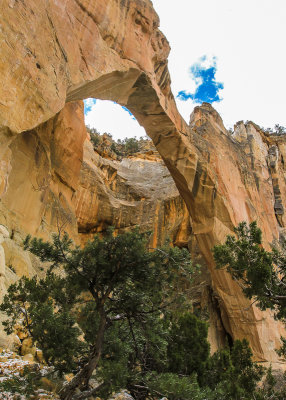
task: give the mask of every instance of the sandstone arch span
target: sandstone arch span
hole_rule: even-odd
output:
[[[266,240],[270,242],[278,233],[274,212],[270,203],[260,201],[261,195],[257,187],[253,187],[254,177],[250,171],[247,185],[240,167],[244,161],[244,156],[227,135],[220,118],[208,104],[195,110],[191,118],[191,129],[178,113],[170,87],[170,80],[167,63],[169,48],[168,42],[158,28],[159,20],[149,0],[104,0],[100,1],[80,0],[50,0],[43,2],[36,0],[3,0],[0,5],[1,23],[1,52],[0,69],[3,83],[0,89],[0,124],[5,150],[14,134],[32,130],[44,123],[49,124],[53,117],[64,108],[65,103],[90,97],[112,100],[129,108],[152,139],[173,177],[190,213],[193,231],[211,270],[214,288],[220,299],[223,319],[227,330],[234,338],[248,337],[257,359],[277,362],[277,357],[273,349],[279,346],[279,329],[273,328],[274,323],[270,316],[249,305],[238,288],[225,273],[214,270],[210,248],[226,236],[240,220],[264,219],[263,226]],[[3,177],[9,175],[9,149],[5,153],[5,165],[2,169]],[[263,177],[262,188],[267,193],[267,177]],[[273,344],[270,348],[269,339]]]

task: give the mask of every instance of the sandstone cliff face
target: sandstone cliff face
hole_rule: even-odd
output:
[[[261,137],[254,125],[238,126],[236,133],[238,141],[228,135],[218,114],[208,105],[195,109],[189,127],[178,114],[170,87],[170,80],[167,65],[168,43],[158,28],[159,20],[149,0],[101,0],[92,2],[88,0],[52,0],[48,2],[4,0],[0,3],[1,25],[0,35],[1,45],[0,71],[3,82],[0,89],[1,197],[1,222],[9,228],[12,238],[20,230],[44,236],[60,224],[65,224],[67,230],[76,237],[77,217],[82,231],[87,232],[100,229],[100,209],[92,212],[91,221],[86,217],[85,204],[97,206],[96,196],[103,199],[107,192],[113,200],[105,207],[111,221],[120,226],[124,218],[117,209],[122,202],[121,194],[127,195],[124,207],[138,210],[138,222],[147,213],[139,207],[137,195],[121,188],[122,179],[128,181],[125,165],[112,167],[105,161],[93,161],[104,166],[95,172],[89,160],[81,164],[84,137],[83,122],[80,118],[70,124],[65,115],[76,116],[79,105],[73,102],[63,109],[66,102],[91,97],[113,100],[129,108],[148,133],[171,174],[191,216],[192,232],[211,274],[212,286],[219,304],[224,327],[232,338],[248,337],[257,359],[277,362],[277,356],[273,349],[279,346],[280,328],[267,313],[262,313],[244,299],[239,289],[225,272],[214,270],[211,248],[225,238],[241,220],[257,220],[263,231],[266,244],[278,237],[279,231],[284,225],[284,163],[285,145],[277,139],[269,144]],[[99,189],[96,182],[105,179],[106,189]],[[118,182],[112,183],[112,171],[115,167]],[[146,200],[153,198],[162,203],[162,198],[151,196]],[[270,172],[264,160],[267,154]],[[172,207],[181,208],[174,202]]]
[[[15,136],[9,147],[10,155],[10,168],[6,187],[1,199],[0,223],[8,228],[11,238],[18,244],[26,233],[46,238],[63,227],[76,241],[85,240],[92,234],[105,230],[107,226],[112,225],[119,230],[129,229],[139,224],[144,231],[152,230],[152,246],[161,245],[169,236],[174,243],[186,246],[190,235],[189,214],[172,178],[159,155],[150,153],[141,154],[118,161],[100,156],[94,149],[88,138],[84,122],[83,104],[79,102],[67,103],[65,108],[53,119],[33,130]],[[16,272],[22,274],[15,263],[11,263]]]
[[[109,224],[120,230],[131,229],[137,225],[144,231],[153,231],[150,247],[155,247],[162,244],[169,237],[175,244],[187,246],[188,238],[190,234],[189,217],[186,207],[167,169],[159,156],[153,157],[147,156],[125,158],[121,161],[115,161],[102,158],[93,149],[90,143],[86,141],[85,148],[85,155],[80,176],[80,184],[77,196],[76,211],[79,232],[81,237],[103,231]]]
[[[190,126],[197,135],[195,137],[196,145],[205,156],[208,162],[216,172],[217,180],[217,186],[220,190],[225,204],[228,208],[231,220],[236,222],[257,220],[263,232],[266,247],[279,236],[279,230],[275,206],[275,182],[273,182],[269,165],[269,154],[272,138],[267,138],[259,128],[253,123],[238,123],[235,127],[234,135],[230,135],[223,126],[221,119],[214,109],[208,104],[203,104],[202,107],[196,108],[191,116]],[[259,360],[268,359],[272,349],[278,346],[279,340],[278,332],[282,334],[281,326],[274,325],[269,315],[261,312],[254,307],[250,307],[243,297],[238,297],[239,290],[234,282],[228,280],[228,276],[222,271],[218,271],[214,269],[211,273],[212,277],[214,292],[220,304],[221,316],[225,328],[232,337],[237,337],[234,332],[235,326],[239,325],[238,337],[250,337],[253,341],[252,346]],[[214,223],[219,225],[213,229],[222,238],[226,233],[225,227],[223,223],[223,213],[218,209],[218,220]],[[196,235],[200,249],[204,248],[206,253],[211,246],[207,240],[208,235]],[[204,188],[202,187],[195,196],[204,196]],[[202,175],[199,180],[205,180]],[[207,259],[211,260],[211,253]],[[214,207],[210,204],[210,208]]]
[[[118,161],[107,154],[105,158],[95,151],[89,140],[84,123],[83,102],[73,102],[67,104],[63,110],[51,120],[30,131],[14,136],[9,147],[9,163],[10,167],[0,205],[0,222],[5,232],[2,245],[6,264],[0,274],[1,298],[10,284],[19,276],[41,274],[39,262],[35,257],[22,250],[22,241],[27,233],[48,239],[53,232],[63,229],[69,233],[77,243],[84,242],[94,234],[105,230],[111,224],[119,231],[132,228],[138,224],[143,231],[151,231],[150,248],[161,244],[169,237],[174,244],[187,247],[190,234],[189,214],[172,178],[158,153],[154,150]],[[0,332],[0,345],[11,345],[12,339]]]

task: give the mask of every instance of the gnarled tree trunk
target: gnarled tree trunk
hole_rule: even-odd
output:
[[[88,361],[85,365],[74,377],[70,382],[64,385],[59,394],[61,400],[73,400],[75,392],[77,388],[87,388],[88,384],[93,372],[97,366],[100,359],[103,345],[107,319],[103,308],[100,311],[100,320],[99,327],[96,340],[92,350]]]

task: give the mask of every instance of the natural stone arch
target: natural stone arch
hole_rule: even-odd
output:
[[[106,76],[102,76],[99,80],[89,83],[69,94],[68,99],[73,101],[89,97],[105,100],[111,100],[127,107],[150,136],[168,168],[189,211],[191,219],[193,233],[197,240],[200,249],[209,266],[213,282],[214,289],[220,300],[221,317],[225,328],[230,337],[235,338],[248,337],[257,359],[265,360],[268,356],[260,338],[260,334],[256,327],[264,317],[262,313],[252,306],[246,298],[241,294],[241,290],[225,271],[217,271],[214,266],[211,250],[214,245],[222,241],[227,233],[231,233],[233,228],[238,221],[231,209],[231,204],[226,204],[225,199],[221,193],[220,183],[204,154],[200,150],[205,143],[203,138],[197,138],[198,134],[193,130],[181,119],[180,130],[175,124],[160,103],[158,96],[146,74],[131,70],[126,73],[115,72]],[[237,319],[241,324],[237,330]],[[236,310],[234,315],[232,310]]]
[[[213,231],[214,218],[218,209],[226,216],[228,213],[223,201],[217,192],[218,188],[215,182],[215,177],[200,151],[190,142],[194,134],[190,129],[177,111],[172,94],[170,102],[176,114],[169,115],[160,102],[157,94],[146,74],[134,69],[125,72],[117,71],[103,76],[95,81],[84,84],[68,94],[67,101],[74,101],[92,97],[97,99],[114,101],[128,108],[145,129],[147,134],[153,141],[174,179],[181,194],[185,201],[191,215],[195,234],[201,230],[204,224],[203,232]],[[231,229],[233,225],[229,216],[229,221],[225,217],[224,224],[227,229]],[[201,202],[198,195],[200,191],[204,192],[205,201]],[[204,182],[200,182],[200,176],[204,176]],[[171,120],[173,116],[177,117],[175,121]],[[205,218],[202,222],[200,216]],[[213,238],[214,243],[218,241]]]
[[[262,331],[263,326],[270,331],[277,347],[280,334],[277,329],[268,329],[273,323],[271,318],[262,313],[246,301],[238,287],[225,272],[214,270],[211,248],[225,237],[242,218],[248,220],[262,218],[265,212],[268,216],[268,222],[263,226],[266,240],[270,242],[277,234],[276,219],[265,205],[257,206],[259,196],[257,192],[241,188],[239,206],[232,192],[234,189],[229,171],[225,171],[220,156],[222,150],[212,138],[206,140],[205,136],[210,133],[235,161],[237,156],[225,137],[226,132],[218,116],[207,106],[196,110],[192,118],[193,129],[189,128],[178,112],[170,88],[170,79],[167,66],[169,47],[166,40],[158,28],[159,20],[149,0],[104,0],[100,1],[80,0],[52,0],[45,2],[30,0],[24,2],[5,0],[0,4],[1,24],[1,70],[3,78],[0,90],[0,127],[4,133],[3,140],[12,133],[30,130],[51,119],[63,108],[66,102],[91,97],[112,100],[128,107],[152,139],[174,179],[191,215],[193,231],[198,241],[200,249],[207,261],[212,275],[214,288],[220,296],[224,322],[230,334],[235,338],[244,336],[249,339],[257,359],[277,361],[275,353],[268,346],[268,338]],[[237,168],[232,170],[241,185],[242,177]],[[4,172],[9,173],[8,166]]]

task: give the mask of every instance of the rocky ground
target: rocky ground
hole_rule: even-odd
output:
[[[32,355],[33,354],[27,354],[23,356],[7,349],[0,348],[0,400],[56,400],[60,398],[52,391],[52,387],[55,386],[52,381],[48,376],[51,370],[46,366],[36,361]],[[29,392],[29,383],[31,388],[31,382],[24,377],[27,367],[33,373],[40,373],[42,389],[37,389],[32,393],[25,395],[19,393],[15,393],[15,388],[12,393],[12,387],[14,388],[19,387],[22,391],[25,386]],[[110,400],[134,400],[132,396],[125,390],[121,390],[120,392],[113,394]],[[11,389],[6,389],[4,383],[8,383],[9,381]]]
[[[49,380],[45,377],[49,372],[48,368],[42,364],[36,362],[31,354],[26,354],[25,356],[21,356],[7,349],[0,349],[0,400],[24,400],[32,398],[36,400],[48,400],[57,399],[57,396],[49,390],[41,389],[36,390],[33,396],[27,397],[19,393],[12,393],[12,387],[14,388],[18,387],[22,389],[30,383],[24,378],[24,370],[28,369],[32,372],[39,372],[42,377],[43,386],[49,386]],[[5,382],[7,386],[9,382],[10,389],[5,387]]]

